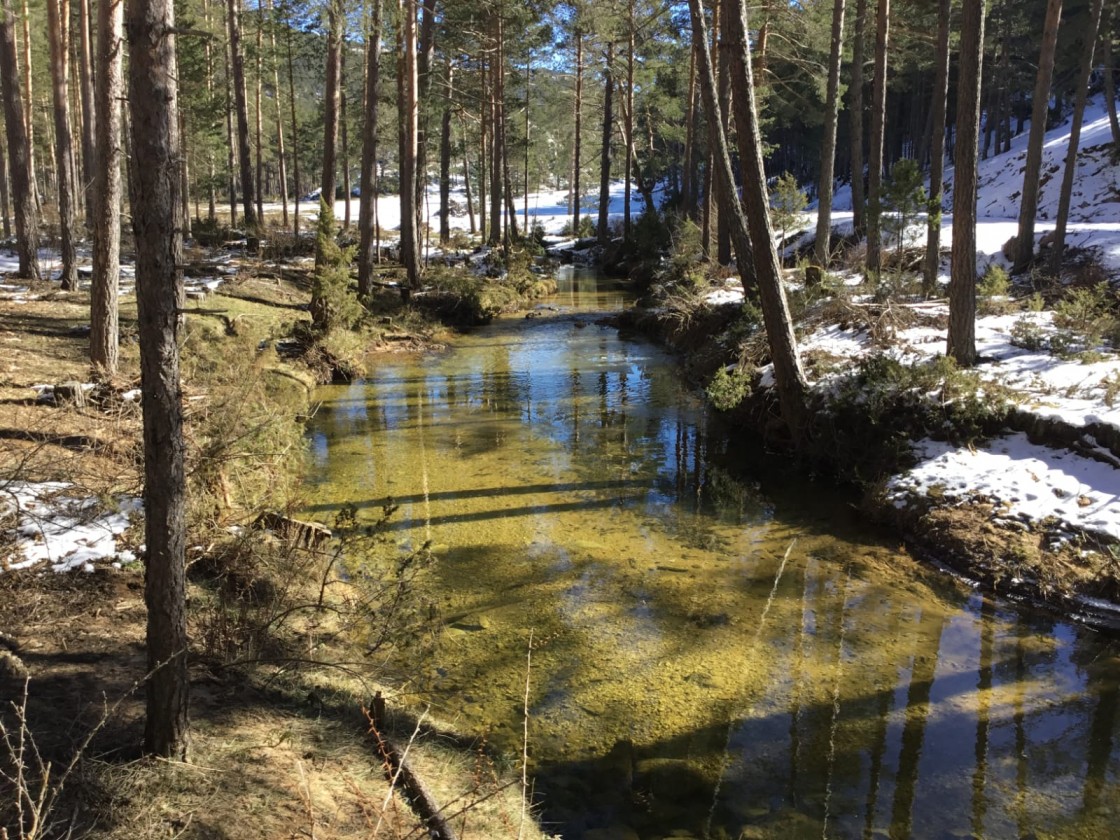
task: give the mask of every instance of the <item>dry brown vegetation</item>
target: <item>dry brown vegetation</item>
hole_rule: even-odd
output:
[[[12,750],[0,749],[0,834],[14,838],[78,836],[113,838],[421,837],[426,832],[403,798],[390,788],[361,710],[375,689],[390,696],[389,733],[404,750],[461,837],[518,836],[522,793],[514,772],[499,772],[484,750],[426,720],[413,695],[394,695],[389,675],[351,647],[376,635],[359,621],[378,614],[375,589],[361,591],[338,580],[335,554],[295,547],[283,539],[251,530],[231,538],[229,525],[247,525],[259,510],[297,507],[303,413],[315,382],[305,367],[285,363],[268,344],[305,317],[306,287],[277,271],[261,278],[242,272],[222,294],[188,303],[183,368],[191,477],[191,531],[192,739],[190,764],[141,759],[145,614],[140,564],[61,574],[39,569],[0,572],[0,717],[11,734],[35,741],[41,761],[26,752],[23,784],[33,799],[47,785],[41,825],[33,827],[17,815]],[[135,315],[133,298],[123,299],[122,371],[82,407],[38,402],[32,385],[91,380],[87,355],[88,294],[61,294],[45,284],[23,299],[0,299],[0,487],[12,480],[66,480],[96,499],[139,491],[139,406],[121,395],[137,385],[138,351],[130,336]],[[382,327],[399,331],[404,314],[394,313]],[[78,759],[60,791],[64,770],[77,753]]]

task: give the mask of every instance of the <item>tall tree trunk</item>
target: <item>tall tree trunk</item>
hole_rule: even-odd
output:
[[[95,156],[96,117],[93,88],[94,84],[94,75],[92,61],[92,23],[90,11],[90,0],[79,0],[79,82],[82,114],[81,133],[82,157],[82,175],[81,192],[83,197],[87,224],[92,226],[94,209],[93,200],[93,188]]]
[[[68,0],[47,0],[48,34],[51,58],[51,73],[55,131],[55,145],[58,175],[58,209],[60,225],[61,271],[61,289],[72,290],[77,287],[77,273],[74,228],[75,222],[73,168],[69,102],[68,28],[70,7]]]
[[[418,0],[420,22],[417,37],[416,74],[417,125],[416,142],[415,187],[416,193],[415,202],[417,241],[418,254],[426,245],[426,225],[422,215],[427,204],[428,122],[429,109],[425,106],[431,99],[432,71],[435,49],[436,0]]]
[[[503,240],[504,244],[508,249],[509,244],[519,239],[513,196],[512,182],[510,173],[507,123],[505,101],[506,56],[505,47],[505,17],[499,14],[498,59],[496,63],[498,74],[496,78],[498,113],[496,140],[500,142],[501,151],[500,159],[507,227]]]
[[[118,365],[119,322],[118,301],[119,279],[120,223],[122,192],[121,172],[123,69],[123,16],[124,0],[100,0],[97,5],[98,12],[96,113],[97,117],[93,229],[93,271],[91,287],[91,362],[108,376],[115,375]]]
[[[178,114],[178,124],[177,128],[180,139],[180,196],[179,213],[177,221],[183,240],[187,240],[191,235],[191,218],[189,202],[190,198],[190,171],[189,160],[190,156],[187,141],[186,119],[185,108],[180,108]]]
[[[851,183],[851,190],[854,228],[857,235],[861,235],[866,228],[865,209],[863,137],[864,117],[863,97],[864,77],[863,71],[867,0],[857,0],[853,39],[851,81],[849,92]]]
[[[282,226],[286,229],[289,223],[288,204],[289,198],[288,185],[287,158],[284,139],[283,120],[283,115],[275,33],[275,22],[273,18],[273,0],[266,0],[266,8],[270,19],[269,33],[271,64],[275,106],[276,110],[276,133],[278,173],[282,219]]]
[[[732,100],[733,96],[730,69],[728,24],[726,20],[726,10],[720,0],[714,0],[713,23],[713,47],[718,42],[718,93],[723,121],[720,128],[726,137],[731,137]],[[717,178],[713,183],[713,194],[715,198],[712,209],[715,214],[716,258],[719,265],[729,266],[732,258],[732,222],[725,210],[728,206],[726,198],[722,194],[722,185]]]
[[[881,216],[882,184],[887,84],[887,57],[889,45],[890,0],[878,0],[875,66],[872,95],[871,135],[870,141],[867,228],[867,269],[877,273],[881,267]]]
[[[300,178],[299,155],[299,126],[297,117],[296,96],[296,89],[294,83],[294,60],[292,38],[293,25],[289,22],[285,27],[286,37],[287,68],[290,111],[292,131],[292,146],[295,151],[292,156],[293,165],[294,211],[292,223],[293,227],[293,237],[298,240],[299,234]]]
[[[403,293],[406,297],[420,287],[421,273],[420,247],[418,225],[416,172],[419,116],[417,63],[416,0],[398,0],[399,19],[398,30],[398,88],[401,228],[400,244],[402,261],[406,270],[407,282]]]
[[[249,135],[249,124],[243,52],[241,41],[241,0],[227,0],[229,40],[233,90],[237,124],[237,144],[245,225],[251,237],[256,236],[257,218],[255,193]]]
[[[358,283],[359,295],[364,301],[372,289],[373,266],[377,263],[374,239],[376,193],[374,187],[377,175],[376,169],[377,165],[380,65],[382,24],[382,0],[372,0],[369,29],[367,34],[365,99],[361,163],[361,189],[359,197],[359,220]]]
[[[503,181],[501,155],[504,148],[500,130],[501,124],[501,104],[499,94],[499,78],[504,69],[499,60],[501,32],[499,12],[493,11],[490,17],[492,58],[489,64],[488,95],[488,110],[490,125],[490,169],[489,173],[490,203],[490,220],[489,243],[494,248],[505,241],[502,220],[503,199],[502,192]]]
[[[956,122],[957,138],[954,164],[953,233],[947,354],[964,367],[972,366],[976,360],[975,333],[976,298],[976,227],[977,159],[980,119],[980,102],[983,56],[985,0],[964,3],[962,11]]]
[[[321,179],[321,201],[325,201],[328,208],[334,208],[336,189],[336,159],[339,131],[339,119],[341,72],[341,57],[345,16],[342,0],[330,0],[328,7],[328,36],[325,77],[323,152]],[[321,263],[322,255],[316,250],[316,265]]]
[[[11,237],[9,182],[9,175],[8,158],[4,136],[4,132],[0,132],[0,222],[5,239]]]
[[[1091,73],[1094,65],[1094,48],[1099,30],[1103,4],[1101,0],[1093,0],[1085,36],[1087,47],[1083,52],[1077,81],[1076,96],[1066,157],[1051,255],[1051,272],[1056,275],[1060,270],[1064,252],[1066,231],[1069,214],[1081,132]]]
[[[351,193],[348,122],[347,113],[347,100],[345,84],[345,58],[347,53],[345,38],[344,40],[340,63],[340,75],[341,79],[339,104],[340,108],[340,147],[342,159],[342,182],[344,200],[343,229],[349,229],[351,222],[351,212],[350,203]]]
[[[754,92],[745,0],[724,0],[724,13],[728,26],[732,78],[736,93],[733,103],[741,163],[743,170],[743,194],[758,290],[782,414],[795,443],[799,443],[803,426],[806,382],[798,355],[797,346],[782,280],[780,261],[773,241],[759,127]]]
[[[263,221],[264,168],[263,161],[264,156],[263,137],[263,24],[264,8],[258,0],[256,12],[256,26],[255,86],[255,144],[256,148],[255,165],[255,187],[256,211],[257,218]]]
[[[25,104],[23,114],[27,139],[27,155],[31,192],[37,215],[41,215],[42,209],[37,177],[38,169],[36,161],[34,122],[34,98],[30,22],[30,17],[28,0],[22,0],[22,44],[23,60],[21,69],[23,74],[23,97]]]
[[[237,207],[236,170],[235,152],[234,111],[233,81],[232,77],[228,30],[228,25],[225,55],[226,71],[226,115],[227,149],[228,197],[229,198],[231,227],[237,227]],[[226,0],[227,6],[238,0]]]
[[[463,173],[465,194],[469,223],[469,231],[472,236],[476,234],[476,227],[474,206],[470,183],[471,174],[469,156],[469,146],[466,129],[460,111],[460,128],[463,144]]]
[[[623,100],[624,114],[625,151],[624,174],[624,208],[623,237],[625,242],[629,243],[631,239],[631,182],[634,163],[634,142],[633,138],[634,126],[634,75],[635,53],[635,17],[634,0],[627,0],[627,76]]]
[[[488,237],[487,206],[487,187],[488,169],[490,162],[488,151],[487,136],[489,125],[491,105],[489,97],[488,84],[488,71],[485,57],[480,57],[479,62],[479,87],[480,91],[479,120],[479,163],[478,167],[479,218],[480,236],[483,241],[492,245]]]
[[[1017,273],[1026,269],[1034,258],[1034,234],[1040,187],[1040,171],[1043,145],[1047,124],[1048,107],[1062,5],[1062,0],[1048,0],[1039,61],[1033,97],[1031,129],[1028,141],[1016,242],[1016,253],[1012,270]]]
[[[189,744],[189,687],[185,584],[185,480],[179,357],[182,237],[175,224],[178,203],[180,150],[178,133],[174,17],[172,0],[130,0],[128,7],[130,105],[136,188],[132,216],[137,258],[137,297],[140,339],[145,466],[144,500],[146,529],[145,594],[147,625],[148,676],[144,748],[149,753],[185,761]]]
[[[582,101],[583,69],[583,32],[577,24],[574,35],[576,45],[575,76],[574,124],[573,147],[572,211],[572,235],[578,238],[580,227],[581,195],[581,165]]]
[[[814,257],[818,265],[825,266],[829,263],[830,249],[831,217],[836,149],[836,138],[839,104],[839,81],[843,47],[843,28],[845,9],[845,0],[834,0],[826,100],[825,123],[822,145],[818,197],[818,213]]]
[[[217,202],[216,169],[213,149],[208,149],[206,154],[207,160],[208,184],[207,188],[208,206],[208,220],[215,225],[217,221]],[[214,67],[212,39],[206,38],[204,45],[206,72],[207,104],[212,107],[215,103],[214,94]],[[210,0],[203,0],[202,4],[205,27],[206,31],[212,31],[212,21],[210,11]]]
[[[939,0],[938,13],[938,29],[936,46],[937,58],[932,96],[932,125],[930,149],[930,177],[929,200],[927,215],[927,243],[923,266],[923,290],[927,297],[935,293],[940,262],[940,242],[942,207],[944,195],[944,180],[945,134],[949,67],[950,61],[950,28],[951,0]]]
[[[681,198],[682,213],[686,218],[694,219],[696,215],[697,195],[697,170],[695,162],[695,140],[697,132],[696,102],[697,98],[696,71],[696,58],[695,49],[690,49],[690,60],[689,79],[687,91],[686,122],[685,127],[686,133],[683,154]]]
[[[613,126],[613,104],[614,82],[613,75],[614,43],[608,40],[605,61],[603,107],[601,141],[601,157],[599,191],[599,205],[597,231],[597,237],[600,242],[606,242],[610,239],[609,219],[611,159],[611,142]]]
[[[40,275],[37,252],[38,244],[38,218],[31,176],[29,142],[19,81],[20,77],[17,57],[15,33],[16,19],[11,7],[11,0],[1,0],[0,5],[0,93],[2,93],[8,149],[8,162],[15,222],[20,276],[30,280],[40,280]]]
[[[440,244],[446,246],[450,241],[450,181],[452,146],[452,112],[454,73],[454,68],[449,58],[445,67],[446,78],[446,95],[441,122],[440,151],[440,178],[439,182],[440,198],[439,210]]]

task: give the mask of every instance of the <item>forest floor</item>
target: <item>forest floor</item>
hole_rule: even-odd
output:
[[[56,384],[88,382],[89,289],[64,293],[53,283],[2,282],[0,286],[0,568],[0,739],[0,773],[9,773],[22,736],[25,745],[23,780],[0,779],[0,824],[14,839],[29,836],[32,816],[51,828],[41,836],[248,838],[421,837],[427,832],[398,790],[390,787],[362,709],[383,688],[390,706],[384,729],[408,754],[408,762],[462,837],[486,838],[517,835],[522,813],[520,781],[496,767],[481,745],[438,730],[388,688],[370,662],[351,667],[345,651],[311,638],[330,635],[321,619],[277,620],[282,611],[316,601],[318,584],[295,583],[313,569],[316,581],[329,574],[331,558],[248,528],[258,505],[298,505],[300,460],[258,450],[259,461],[243,471],[231,455],[214,487],[245,502],[219,514],[213,498],[194,499],[190,515],[191,761],[187,764],[142,759],[144,676],[146,666],[141,523],[139,368],[134,294],[123,294],[121,374],[73,398]],[[275,350],[294,320],[306,318],[307,284],[266,270],[252,275],[223,257],[214,277],[190,282],[183,342],[183,385],[191,473],[203,470],[221,446],[237,447],[242,437],[260,436],[259,446],[281,449],[299,438],[314,381],[302,362],[289,363]],[[407,341],[399,318],[383,348],[430,346],[438,337],[417,321]],[[354,605],[352,597],[330,587],[326,605],[339,615]],[[267,391],[275,418],[251,414],[243,406]],[[329,667],[278,667],[267,658],[322,659]],[[536,825],[526,825],[525,837],[540,837]]]

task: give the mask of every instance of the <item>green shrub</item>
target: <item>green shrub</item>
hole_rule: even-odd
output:
[[[733,367],[730,371],[722,366],[716,372],[706,389],[706,394],[710,403],[719,411],[728,411],[738,406],[749,394],[751,390],[751,378],[743,369]]]
[[[1024,317],[1017,320],[1012,326],[1010,335],[1012,345],[1028,350],[1033,351],[1044,349],[1048,343],[1044,330],[1039,324],[1028,318]]]
[[[318,333],[325,333],[333,328],[352,329],[362,318],[365,311],[351,287],[350,266],[353,259],[353,249],[340,247],[336,239],[336,229],[333,211],[325,201],[321,201],[316,240],[316,267],[312,280],[312,296],[310,308],[313,326]]]
[[[1117,316],[1114,298],[1107,283],[1102,282],[1094,286],[1071,289],[1054,307],[1054,321],[1055,325],[1070,332],[1072,337],[1082,339],[1086,349],[1092,349],[1107,339],[1114,341],[1120,336],[1120,320]]]

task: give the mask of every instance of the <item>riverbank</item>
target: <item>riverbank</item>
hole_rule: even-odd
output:
[[[481,745],[431,721],[415,697],[394,687],[408,683],[407,663],[365,660],[353,647],[358,630],[348,624],[376,594],[341,582],[338,552],[310,549],[301,532],[279,533],[252,527],[262,510],[284,517],[302,505],[303,435],[316,380],[324,371],[292,358],[291,325],[306,319],[307,285],[296,268],[249,264],[227,256],[214,260],[214,275],[189,282],[182,366],[191,483],[188,542],[192,717],[191,763],[183,765],[141,760],[144,650],[139,372],[134,297],[126,284],[122,298],[122,362],[118,376],[88,384],[88,289],[62,294],[55,285],[7,282],[0,286],[0,348],[5,362],[0,387],[0,654],[0,716],[12,737],[33,737],[50,773],[28,755],[28,793],[47,796],[35,816],[98,837],[227,836],[270,839],[298,830],[340,837],[367,837],[376,824],[385,836],[405,836],[425,830],[407,802],[388,782],[361,709],[380,690],[389,702],[384,731],[406,748],[413,769],[469,838],[501,836],[522,819],[522,793],[511,772],[497,769]],[[434,348],[442,342],[437,326],[400,307],[377,322],[364,338],[379,353]],[[0,823],[21,836],[5,803]],[[526,837],[540,836],[535,825],[526,825]]]

